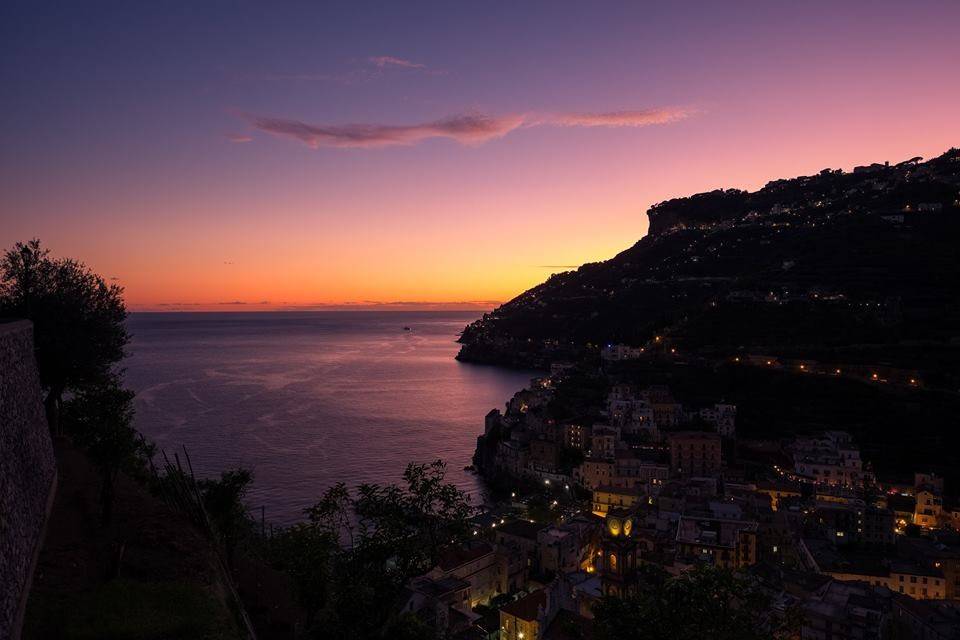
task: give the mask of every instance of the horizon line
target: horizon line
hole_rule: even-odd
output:
[[[456,302],[420,303],[416,302],[317,304],[300,304],[230,303],[171,303],[131,305],[127,309],[128,313],[182,313],[186,312],[225,313],[294,312],[340,311],[380,311],[399,312],[422,311],[490,311],[504,303],[500,301],[479,301],[475,302]]]

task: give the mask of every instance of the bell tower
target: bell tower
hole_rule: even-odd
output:
[[[631,511],[612,509],[606,514],[604,532],[601,545],[601,588],[604,595],[622,596],[631,592],[636,586],[637,552],[637,543],[633,535],[634,515]]]

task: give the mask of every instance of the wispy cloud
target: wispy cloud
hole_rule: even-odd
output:
[[[225,136],[230,141],[236,143],[245,143],[253,141],[253,138],[249,135],[237,133],[230,133]]]
[[[367,59],[370,63],[380,68],[397,67],[411,69],[427,69],[426,64],[418,63],[409,60],[391,56],[372,56]]]
[[[462,114],[431,122],[412,125],[361,124],[331,125],[313,125],[295,120],[254,116],[249,118],[251,125],[257,129],[273,135],[296,139],[313,148],[326,147],[378,147],[415,144],[430,138],[449,138],[464,144],[478,144],[505,135],[524,123],[522,116],[509,116],[495,117],[478,114]]]
[[[694,110],[690,109],[669,107],[640,110],[629,110],[599,113],[571,113],[555,115],[547,119],[544,123],[560,126],[579,127],[638,127],[672,123],[686,118],[693,114]]]
[[[462,144],[480,144],[505,135],[521,127],[550,126],[573,127],[639,127],[672,123],[688,117],[694,112],[688,108],[666,108],[599,113],[521,114],[494,116],[477,113],[461,114],[430,122],[410,125],[394,125],[374,123],[334,125],[310,124],[297,120],[251,115],[244,116],[255,129],[277,136],[295,139],[311,147],[369,148],[415,144],[430,138],[450,138]]]

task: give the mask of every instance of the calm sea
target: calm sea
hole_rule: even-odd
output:
[[[469,464],[485,413],[503,403],[534,374],[456,362],[456,334],[478,315],[473,312],[282,312],[274,313],[132,313],[128,324],[133,335],[126,375],[127,384],[137,392],[137,427],[168,453],[186,445],[198,474],[209,475],[239,464],[253,470],[256,478],[248,501],[255,510],[265,505],[267,520],[290,524],[330,485],[341,480],[350,485],[397,480],[408,462],[427,462],[440,457],[448,463],[448,479],[471,494],[475,503],[483,500],[478,480],[462,468]]]

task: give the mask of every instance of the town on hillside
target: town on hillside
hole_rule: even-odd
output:
[[[509,400],[504,409],[489,412],[474,458],[477,472],[490,481],[496,505],[473,519],[473,541],[449,549],[434,570],[410,582],[404,610],[419,614],[447,636],[512,640],[591,637],[595,607],[606,596],[628,597],[643,587],[652,571],[678,577],[705,566],[727,569],[741,575],[768,597],[771,627],[796,612],[799,638],[954,638],[960,619],[960,502],[946,493],[943,477],[920,467],[907,479],[878,475],[850,432],[827,428],[780,437],[745,437],[738,429],[738,407],[721,397],[692,403],[665,384],[649,384],[623,367],[639,362],[654,350],[624,345],[607,345],[599,370],[560,361]]]

